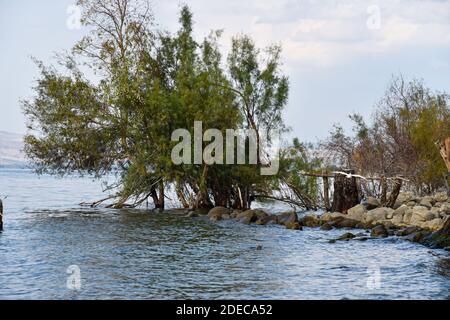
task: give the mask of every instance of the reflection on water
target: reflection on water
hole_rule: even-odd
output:
[[[228,221],[214,223],[202,218],[193,218],[135,210],[80,209],[75,204],[101,198],[99,183],[74,178],[62,180],[44,176],[39,179],[27,171],[2,171],[0,173],[0,195],[8,195],[5,205],[5,231],[0,234],[0,255],[2,262],[0,273],[0,298],[63,299],[125,298],[146,299],[194,298],[207,299],[243,299],[247,298],[268,299],[340,299],[344,298],[391,299],[447,299],[450,295],[450,260],[447,252],[434,250],[394,238],[371,240],[363,242],[353,241],[330,244],[326,241],[337,236],[345,231],[324,231],[313,229],[294,231],[277,226],[247,226]],[[66,283],[69,276],[67,268],[73,265],[80,267],[81,290],[68,290]],[[373,278],[373,270],[379,270],[376,285],[367,285]],[[255,250],[259,244],[263,250]]]

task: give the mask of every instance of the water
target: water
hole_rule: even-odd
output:
[[[329,244],[328,240],[343,234],[345,230],[322,231],[317,229],[306,229],[302,231],[287,230],[279,226],[246,226],[231,221],[211,222],[203,218],[187,218],[173,215],[149,213],[144,210],[81,209],[77,204],[102,198],[101,185],[88,179],[70,178],[64,180],[46,176],[38,178],[27,170],[0,170],[0,195],[9,195],[5,202],[5,229],[0,235],[0,299],[248,299],[450,299],[450,255],[442,250],[434,250],[395,238],[380,239],[363,242],[354,241]],[[81,290],[72,290],[67,288],[67,268],[72,265],[80,267]],[[257,245],[262,245],[262,250],[255,250]]]

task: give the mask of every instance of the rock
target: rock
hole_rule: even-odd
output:
[[[420,231],[419,227],[411,226],[400,230],[395,233],[398,236],[403,237],[409,235],[418,231]]]
[[[310,227],[316,227],[320,226],[321,223],[318,217],[314,215],[308,215],[299,219],[298,221],[301,226]]]
[[[450,215],[450,203],[446,203],[442,204],[440,208],[440,212],[446,214],[446,215]]]
[[[341,217],[345,218],[348,216],[345,214],[343,214],[339,212],[335,212],[331,213],[327,212],[328,213],[324,213],[321,217],[320,215],[320,220],[324,222],[327,222],[335,219]]]
[[[347,211],[347,214],[348,218],[359,221],[364,221],[365,217],[367,211],[365,206],[361,204],[354,206]]]
[[[397,226],[401,225],[403,222],[403,217],[408,208],[408,206],[406,205],[402,205],[393,212],[392,217],[392,223]]]
[[[320,228],[321,230],[325,230],[327,231],[333,229],[332,225],[330,223],[327,223],[323,224]]]
[[[450,245],[450,219],[446,219],[444,223],[444,225],[441,229],[430,234],[424,239],[424,242],[429,245],[436,248],[442,248],[449,247]]]
[[[382,207],[380,208],[374,209],[367,212],[366,216],[365,221],[366,222],[372,223],[377,221],[384,220],[386,219],[388,215],[392,215],[392,214],[394,210],[390,208]]]
[[[375,226],[371,231],[371,237],[388,237],[388,231],[384,225],[377,225],[379,226]]]
[[[268,216],[261,217],[257,219],[255,223],[258,225],[265,225],[269,224],[278,223],[278,216],[276,215],[266,215]]]
[[[433,198],[431,197],[424,197],[420,200],[419,205],[420,206],[422,206],[428,208],[426,209],[431,209],[431,206],[432,208],[434,202],[435,202]]]
[[[412,216],[413,211],[413,207],[409,207],[409,205],[407,210],[406,210],[404,215],[403,216],[403,223],[406,224],[410,224],[410,223]]]
[[[361,241],[366,241],[370,238],[366,236],[359,236],[357,237],[356,237],[352,240]]]
[[[440,192],[442,193],[438,193],[433,196],[434,201],[437,202],[445,202],[449,199],[446,193],[444,192]]]
[[[297,222],[299,221],[298,218],[297,213],[293,212],[282,212],[278,217],[278,223],[284,225],[291,223]]]
[[[256,221],[258,219],[256,214],[256,210],[247,210],[238,214],[235,219],[242,223],[247,224],[249,224]]]
[[[302,230],[302,228],[298,222],[288,222],[284,224],[287,229],[298,230]]]
[[[258,220],[258,217],[262,218],[267,216],[267,213],[264,212],[260,210],[248,210],[238,213],[235,219],[242,223],[247,224],[249,224]]]
[[[337,238],[336,241],[347,241],[356,237],[354,234],[350,233],[344,233],[344,234]]]
[[[398,196],[394,205],[394,209],[396,209],[398,208],[402,205],[414,200],[414,194],[411,192],[400,192]]]
[[[356,220],[345,218],[340,217],[330,222],[331,225],[336,228],[354,228],[361,222]]]
[[[381,220],[376,223],[376,225],[381,225],[385,227],[387,229],[397,229],[397,226],[391,221],[393,220],[387,219],[385,220]]]
[[[423,231],[416,231],[402,238],[404,239],[413,242],[422,243],[424,239],[430,233]]]
[[[197,213],[193,211],[192,211],[188,213],[187,216],[188,217],[198,217],[199,216],[198,213]]]
[[[222,215],[225,214],[229,214],[230,212],[230,210],[224,207],[217,206],[219,207],[215,207],[209,211],[207,215],[210,219],[211,220],[216,220],[214,221],[220,220],[222,219]]]
[[[428,229],[432,231],[436,231],[442,228],[444,224],[444,223],[443,219],[437,218],[434,219],[429,221],[424,222],[421,224],[421,228],[426,229]]]
[[[412,210],[412,215],[410,220],[409,223],[413,225],[418,225],[422,222],[429,221],[435,218],[434,214],[430,212],[427,207],[421,206],[414,206]]]
[[[366,206],[367,210],[371,210],[377,208],[381,206],[381,204],[379,200],[373,197],[369,196],[366,200]]]
[[[256,248],[256,250],[262,250],[262,245],[257,245]]]
[[[222,217],[223,220],[229,220],[231,218],[230,214],[223,214]]]
[[[373,225],[371,223],[362,222],[358,223],[356,226],[355,224],[355,228],[362,229],[371,229]]]
[[[414,201],[410,201],[405,204],[409,207],[413,207],[417,205],[418,204]]]
[[[220,215],[213,215],[208,219],[211,221],[218,221],[222,220],[222,216]]]

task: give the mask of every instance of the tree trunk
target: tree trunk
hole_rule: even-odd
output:
[[[159,184],[159,205],[159,209],[164,210],[165,206],[165,198],[164,187],[164,183],[162,179],[161,180]]]
[[[387,181],[385,177],[383,176],[381,179],[380,183],[381,185],[381,197],[380,201],[383,207],[386,203],[387,199]]]
[[[323,187],[324,201],[324,205],[326,210],[329,211],[331,206],[330,207],[329,190],[329,181],[328,177],[323,177]]]
[[[332,211],[335,212],[347,213],[348,209],[349,209],[360,203],[359,195],[357,186],[357,182],[355,177],[348,178],[344,175],[340,174],[336,174],[334,178],[334,189]],[[355,174],[353,170],[346,170],[343,172]]]
[[[387,201],[385,206],[391,208],[395,207],[394,206],[401,189],[402,185],[402,180],[400,179],[395,179],[393,183],[393,188],[389,198]]]

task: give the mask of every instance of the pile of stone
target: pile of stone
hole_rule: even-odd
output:
[[[284,225],[287,229],[302,230],[304,226],[314,228],[319,227],[323,230],[329,230],[337,228],[350,228],[370,230],[370,236],[360,233],[354,235],[348,232],[336,239],[329,242],[356,240],[364,241],[370,238],[388,237],[394,235],[399,236],[411,241],[428,244],[433,241],[426,239],[433,239],[439,236],[439,244],[434,246],[445,247],[450,246],[448,237],[439,233],[443,227],[450,219],[450,198],[444,193],[440,193],[433,196],[417,197],[412,193],[404,192],[399,195],[393,208],[382,207],[378,199],[371,197],[367,198],[365,202],[348,210],[347,214],[336,212],[332,213],[328,212],[320,215],[312,214],[299,218],[296,212],[286,212],[279,214],[269,214],[261,210],[254,209],[243,211],[230,209],[222,207],[216,207],[210,210],[207,215],[211,221],[228,220],[232,219],[244,224],[268,225],[273,224]],[[196,216],[191,214],[187,216]]]
[[[285,212],[277,215],[273,214],[269,214],[261,210],[254,209],[242,211],[240,210],[232,210],[222,207],[215,207],[209,211],[207,215],[211,221],[227,220],[232,219],[244,224],[249,224],[254,223],[258,225],[264,225],[275,224],[284,225],[287,229],[301,230],[301,225],[299,224],[298,215],[294,212]]]

